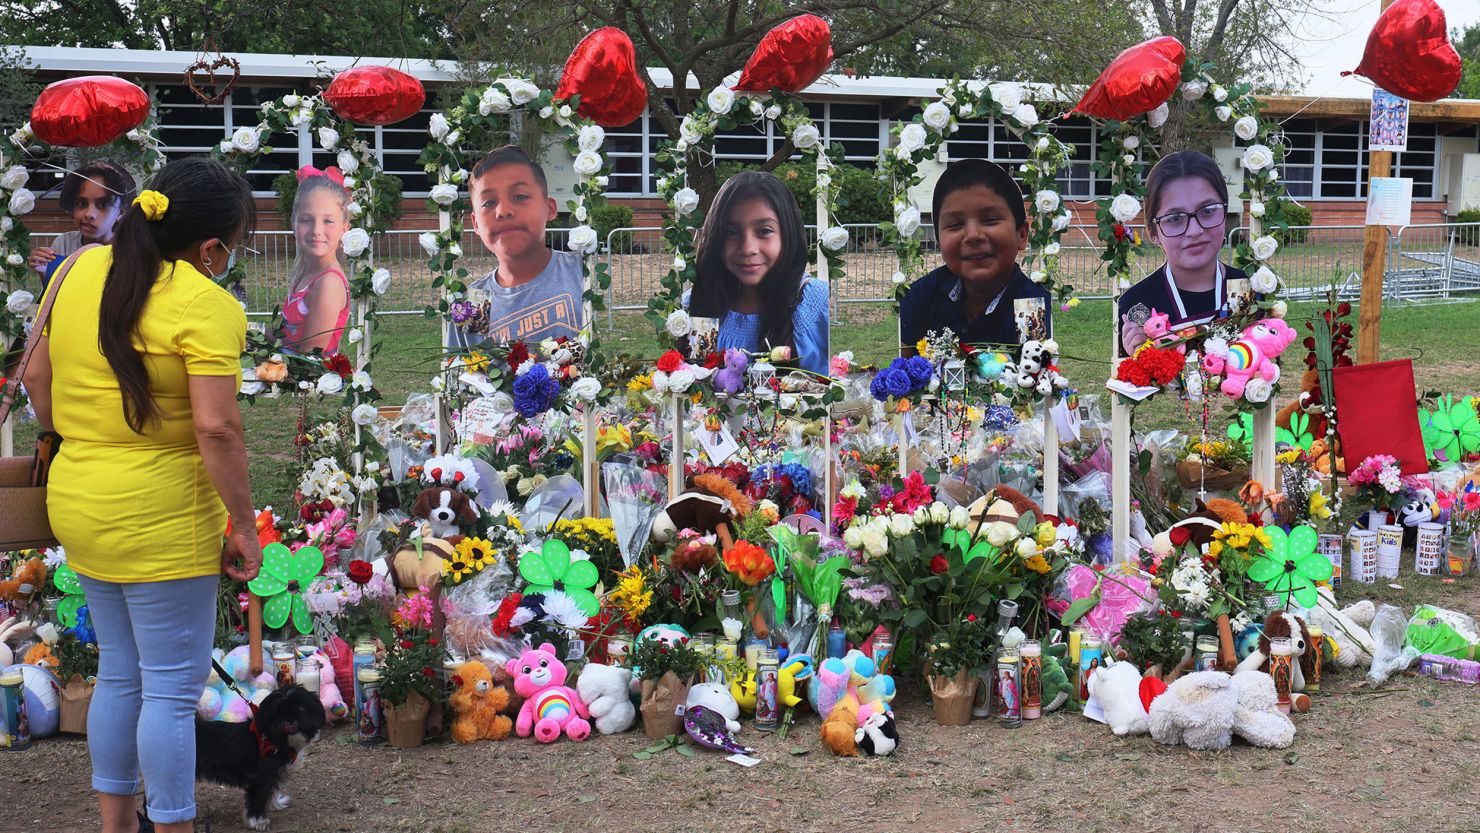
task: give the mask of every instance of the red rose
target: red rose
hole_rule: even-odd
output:
[[[451,681],[454,686],[460,688],[464,685],[464,681],[462,677],[454,674],[451,678]]]
[[[1179,547],[1184,545],[1190,540],[1190,531],[1185,527],[1174,527],[1169,532],[1169,538],[1172,544]]]
[[[353,366],[347,357],[342,354],[335,354],[326,359],[325,366],[327,370],[336,374],[343,378],[347,378],[353,375]]]
[[[411,649],[414,647],[414,643],[410,639],[404,640],[400,643],[403,649]]]
[[[429,667],[425,667],[423,671],[425,677],[430,678],[435,677],[435,672]]]
[[[1171,616],[1178,619],[1182,617],[1182,612],[1177,610],[1171,611]]]
[[[949,568],[949,563],[944,556],[937,554],[931,561],[929,567],[932,573],[939,574],[945,573]]]
[[[435,638],[428,639],[428,645],[432,647],[437,647],[439,644],[439,640]]]
[[[977,620],[977,616],[974,614],[969,614],[966,618],[966,622],[972,623]]]
[[[657,369],[665,373],[671,373],[677,370],[683,364],[683,356],[676,350],[669,350],[662,355],[657,362]]]
[[[711,352],[705,357],[703,366],[707,369],[714,369],[719,367],[722,361],[720,354],[717,352]]]
[[[1113,228],[1113,231],[1116,241],[1124,241],[1129,235],[1126,227],[1122,224],[1117,223]]]
[[[356,584],[361,585],[365,585],[371,578],[373,574],[373,569],[371,564],[364,560],[356,559],[350,562],[347,573],[349,579]]]
[[[515,370],[529,358],[529,351],[527,345],[523,342],[514,342],[510,347],[507,357],[507,361],[511,370]]]

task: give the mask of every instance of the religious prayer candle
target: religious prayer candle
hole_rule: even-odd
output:
[[[1270,674],[1274,681],[1277,695],[1277,704],[1281,712],[1289,714],[1291,710],[1291,690],[1293,645],[1288,637],[1275,637],[1270,640]]]

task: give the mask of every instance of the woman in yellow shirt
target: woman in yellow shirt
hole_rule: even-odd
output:
[[[209,672],[220,573],[242,580],[254,578],[263,558],[256,537],[240,411],[236,401],[246,326],[243,308],[211,278],[224,276],[255,219],[251,191],[242,178],[214,160],[195,158],[169,163],[120,219],[113,244],[80,251],[61,284],[47,328],[24,377],[40,423],[63,437],[48,486],[48,512],[54,532],[81,578],[99,640],[100,666],[87,735],[105,833],[190,832],[195,814],[194,709]],[[148,785],[147,818],[133,809],[139,772]],[[234,530],[222,550],[228,514]]]

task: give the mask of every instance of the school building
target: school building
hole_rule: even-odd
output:
[[[290,93],[311,93],[326,84],[325,75],[359,63],[385,63],[421,78],[428,92],[427,107],[404,123],[360,129],[379,154],[385,170],[403,179],[406,204],[400,227],[425,229],[436,226],[424,200],[430,182],[415,161],[426,141],[428,116],[452,98],[458,68],[445,62],[318,56],[234,53],[242,72],[223,102],[205,105],[184,83],[183,70],[200,57],[194,52],[25,46],[28,63],[45,82],[87,74],[117,75],[140,83],[156,99],[160,137],[169,158],[204,153],[241,126],[257,124],[260,103]],[[1314,225],[1361,225],[1365,214],[1367,124],[1370,102],[1366,99],[1312,99],[1300,96],[1264,96],[1265,116],[1282,121],[1288,151],[1282,175],[1290,195],[1312,210]],[[1480,208],[1480,120],[1454,101],[1412,104],[1407,150],[1394,156],[1393,175],[1414,179],[1413,223],[1437,223],[1465,208]],[[888,77],[851,78],[825,76],[801,93],[827,142],[843,144],[848,162],[869,168],[890,142],[890,128],[933,99],[943,79]],[[666,137],[656,120],[646,115],[632,124],[608,131],[607,151],[615,164],[608,191],[611,200],[632,206],[638,225],[659,225],[663,206],[656,195],[657,169],[652,157]],[[1109,184],[1094,173],[1092,164],[1099,152],[1099,129],[1087,119],[1076,117],[1060,121],[1056,135],[1077,147],[1077,156],[1060,177],[1061,192],[1076,210],[1076,223],[1094,224],[1092,200],[1109,195]],[[930,187],[941,166],[953,159],[983,157],[1010,165],[1027,157],[1026,147],[999,122],[966,123],[946,144],[917,193],[917,203],[928,211]],[[274,148],[250,174],[265,229],[277,223],[272,179],[306,164],[325,167],[334,162],[304,131],[297,138],[280,136],[267,141]],[[769,157],[785,138],[768,125],[719,136],[715,148],[718,159],[760,162]],[[569,158],[558,144],[544,158],[554,197],[561,200],[574,180]],[[60,230],[70,225],[56,207],[54,190],[27,221],[37,231]],[[1213,149],[1235,187],[1239,184],[1238,155],[1230,130],[1225,145]],[[651,73],[661,88],[672,84],[666,69]],[[1039,103],[1040,115],[1058,108]]]

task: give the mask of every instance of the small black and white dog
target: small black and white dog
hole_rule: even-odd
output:
[[[268,829],[267,809],[284,809],[291,804],[291,798],[281,790],[288,775],[303,763],[305,749],[317,739],[326,722],[325,711],[318,696],[295,684],[273,691],[261,702],[252,723],[196,722],[197,779],[245,789],[245,823],[253,830],[262,831]]]

